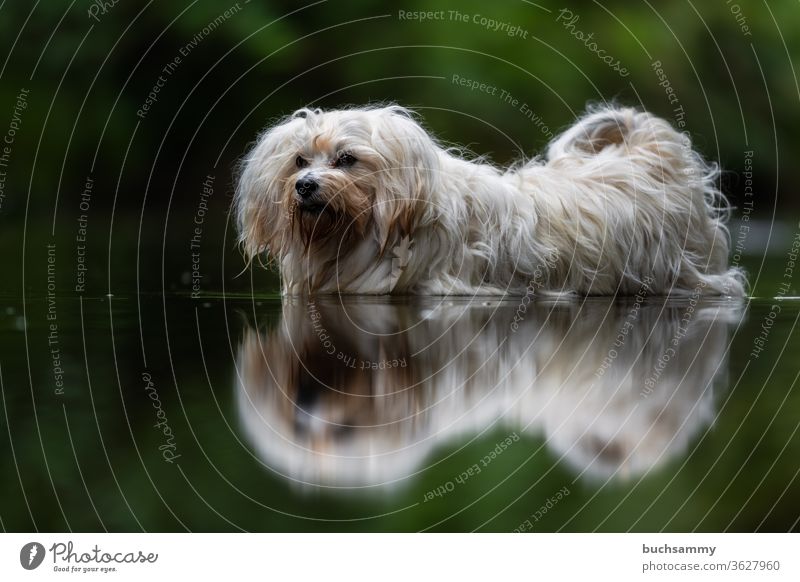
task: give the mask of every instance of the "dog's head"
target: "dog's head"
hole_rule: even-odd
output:
[[[337,256],[345,254],[354,243],[368,237],[374,237],[382,252],[394,237],[407,235],[413,227],[424,191],[436,173],[439,148],[415,120],[409,111],[398,106],[330,111],[302,109],[263,133],[242,161],[236,192],[236,212],[241,242],[246,255],[251,258],[265,251],[278,259],[292,251],[312,252],[322,247],[335,250]]]

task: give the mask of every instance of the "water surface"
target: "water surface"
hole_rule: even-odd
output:
[[[6,309],[2,322],[3,438],[10,449],[4,458],[1,516],[7,530],[138,530],[367,531],[399,530],[578,531],[735,531],[796,529],[800,512],[798,475],[797,302],[636,298],[621,300],[316,298],[309,301],[136,295],[93,298],[29,298]],[[48,319],[55,300],[56,334]]]

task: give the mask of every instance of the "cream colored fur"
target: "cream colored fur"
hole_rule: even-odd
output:
[[[704,162],[687,137],[664,120],[632,108],[595,107],[549,145],[545,155],[504,170],[439,145],[404,107],[390,106],[329,111],[303,109],[264,132],[242,162],[235,199],[240,240],[249,259],[266,253],[280,270],[283,294],[336,293],[447,295],[553,293],[609,295],[635,293],[648,277],[654,294],[744,295],[746,282],[742,271],[728,266],[729,237],[724,223],[730,210],[717,186],[717,166]],[[315,214],[300,209],[294,182],[306,175],[318,181],[322,212]],[[343,151],[353,155],[357,162],[343,169],[331,165]],[[297,168],[298,155],[309,165]]]
[[[538,476],[542,466],[561,461],[587,479],[638,478],[682,457],[716,418],[719,385],[725,388],[730,330],[742,317],[741,301],[649,299],[643,303],[606,300],[541,300],[524,305],[515,300],[496,301],[417,298],[410,302],[322,297],[310,304],[288,297],[283,303],[283,316],[270,331],[247,329],[240,344],[236,361],[235,396],[240,423],[248,440],[270,469],[299,484],[346,488],[388,486],[410,481],[443,454],[479,435],[493,435],[469,455],[469,463],[479,462],[475,454],[490,454],[496,441],[515,434],[522,439],[503,455],[535,460],[520,467],[521,475]]]

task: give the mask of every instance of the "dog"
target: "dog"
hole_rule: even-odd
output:
[[[548,298],[529,303],[520,321],[521,304],[516,298],[503,300],[414,297],[407,302],[392,298],[331,297],[323,295],[312,299],[285,297],[280,320],[264,325],[248,321],[238,348],[234,381],[235,405],[241,431],[266,466],[302,490],[320,487],[341,492],[376,493],[411,483],[433,463],[480,435],[495,434],[485,453],[506,436],[524,439],[504,454],[536,459],[521,468],[522,474],[536,475],[557,460],[590,482],[639,479],[679,460],[714,421],[728,385],[728,347],[732,331],[744,318],[743,301],[682,298],[615,299],[593,298],[581,301]]]
[[[646,281],[651,295],[744,295],[747,284],[742,270],[728,266],[729,236],[725,223],[731,209],[717,186],[718,170],[693,149],[690,139],[662,119],[634,108],[595,106],[547,146],[546,154],[503,170],[481,158],[471,158],[458,149],[441,146],[421,125],[414,111],[394,105],[327,111],[304,108],[266,130],[240,162],[234,202],[240,242],[247,260],[266,255],[280,270],[282,294],[524,295],[529,294],[634,295]]]

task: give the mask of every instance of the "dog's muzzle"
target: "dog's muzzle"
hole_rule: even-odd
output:
[[[319,187],[318,183],[314,180],[308,177],[304,177],[297,180],[295,184],[295,188],[297,192],[302,199],[306,199],[310,197],[318,191]]]
[[[299,209],[304,212],[312,214],[317,214],[321,212],[325,206],[324,201],[317,195],[319,191],[319,183],[314,179],[306,176],[297,180],[295,184],[295,189],[297,193],[297,204]]]

